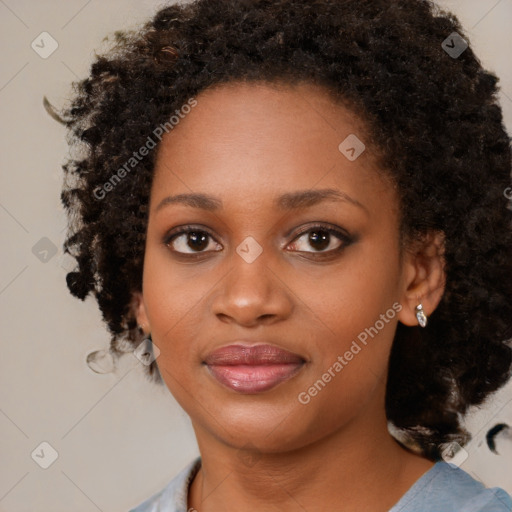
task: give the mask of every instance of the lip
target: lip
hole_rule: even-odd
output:
[[[294,377],[304,365],[305,360],[300,356],[270,344],[247,345],[241,344],[232,344],[218,349],[208,355],[204,361],[211,375],[221,384],[237,392],[245,394],[255,394],[270,390],[279,384]]]

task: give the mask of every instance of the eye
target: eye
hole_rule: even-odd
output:
[[[291,249],[299,252],[320,253],[326,253],[337,252],[350,244],[353,240],[345,233],[336,229],[325,226],[314,226],[302,231],[288,247],[293,247]]]
[[[177,253],[187,254],[202,253],[222,250],[222,246],[214,241],[213,237],[208,232],[204,230],[192,227],[188,227],[176,232],[169,234],[164,241],[164,243]]]
[[[293,251],[317,254],[331,253],[335,253],[340,251],[354,241],[347,233],[327,226],[320,225],[318,226],[312,226],[302,230],[296,238],[287,247]],[[190,255],[221,251],[222,247],[209,232],[202,228],[192,226],[188,226],[172,232],[167,235],[164,240],[164,244],[170,248],[173,252],[180,254]]]

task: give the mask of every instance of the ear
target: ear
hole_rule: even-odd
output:
[[[428,317],[437,307],[444,293],[446,280],[444,254],[445,250],[444,241],[444,233],[437,231],[430,231],[420,239],[409,242],[404,252],[402,297],[401,298],[402,309],[399,313],[398,320],[409,327],[418,325],[415,308],[418,304],[422,304],[424,312]]]
[[[151,330],[144,302],[142,292],[134,292],[132,300],[132,307],[138,324],[142,329],[146,335],[150,335]]]

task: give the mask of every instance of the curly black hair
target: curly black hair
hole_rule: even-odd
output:
[[[459,56],[446,50],[468,40],[457,18],[424,0],[198,0],[192,3],[166,6],[140,28],[115,33],[108,50],[94,59],[89,77],[74,84],[74,95],[60,115],[68,128],[68,144],[75,149],[64,166],[65,180],[61,198],[70,219],[64,250],[75,258],[78,266],[66,276],[70,293],[83,300],[92,292],[111,333],[111,352],[117,356],[136,347],[144,337],[134,317],[133,294],[141,289],[149,199],[156,149],[127,170],[126,163],[169,118],[203,90],[227,82],[314,83],[345,103],[367,124],[370,142],[379,152],[381,169],[396,182],[400,196],[401,234],[409,241],[435,229],[445,235],[446,290],[426,329],[398,325],[390,357],[385,411],[390,422],[430,460],[438,460],[449,442],[466,443],[470,438],[461,421],[470,406],[479,404],[511,376],[512,262],[511,210],[506,191],[511,185],[511,146],[497,98],[497,77],[484,69],[469,45]],[[163,383],[154,361],[146,370],[150,381]]]

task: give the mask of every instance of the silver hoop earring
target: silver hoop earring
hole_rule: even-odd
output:
[[[419,325],[424,328],[427,324],[427,317],[423,309],[423,307],[421,303],[417,305],[415,309],[416,315],[417,320]]]

